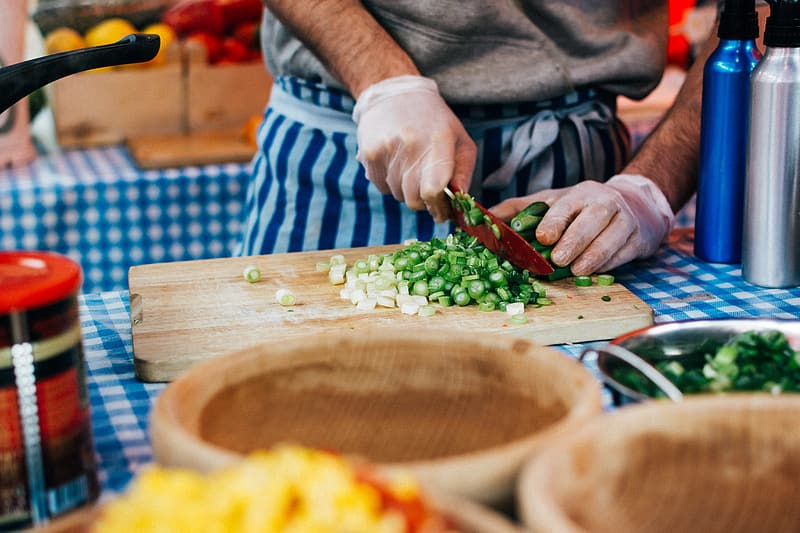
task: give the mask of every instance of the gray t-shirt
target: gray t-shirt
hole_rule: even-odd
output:
[[[534,101],[556,97],[587,86],[634,98],[644,97],[658,82],[665,66],[668,23],[667,0],[494,0],[363,0],[365,7],[412,58],[422,74],[436,80],[443,95],[450,103],[505,103]],[[266,66],[273,76],[295,76],[341,88],[341,84],[329,74],[316,57],[266,9],[261,33]]]

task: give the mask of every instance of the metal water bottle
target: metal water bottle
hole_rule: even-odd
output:
[[[751,76],[751,96],[746,174],[742,269],[744,279],[754,284],[767,287],[787,287],[800,285],[800,0],[769,0],[770,10],[764,32],[765,55]]]
[[[742,218],[744,198],[747,139],[747,117],[750,94],[750,75],[762,56],[754,41],[759,32],[755,0],[726,0],[721,15],[718,30],[719,44],[704,64],[699,168],[695,226],[694,254],[704,261],[723,263],[738,263],[741,259],[742,235]]]

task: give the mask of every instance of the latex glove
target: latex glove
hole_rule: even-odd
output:
[[[384,194],[392,194],[394,198],[415,210],[428,209],[436,221],[442,222],[451,215],[450,203],[442,192],[450,182],[464,190],[468,190],[476,156],[476,147],[461,123],[442,98],[434,81],[420,76],[400,76],[381,81],[369,87],[359,96],[353,112],[353,120],[357,123],[358,159],[364,166],[367,178]]]
[[[508,219],[534,201],[545,201],[550,208],[536,229],[536,239],[547,246],[556,243],[550,259],[559,266],[570,265],[573,275],[589,275],[595,272],[604,272],[635,259],[651,256],[670,232],[674,219],[673,211],[662,191],[649,179],[639,175],[624,174],[615,176],[605,183],[586,181],[567,188],[546,190],[525,197],[509,199],[492,208],[493,212],[502,218]]]

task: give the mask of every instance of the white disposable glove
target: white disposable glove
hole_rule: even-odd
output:
[[[434,81],[426,77],[408,75],[386,79],[369,87],[360,94],[352,114],[357,127],[358,159],[365,167],[367,178],[384,194],[390,194],[414,210],[428,209],[437,222],[445,221],[451,214],[450,204],[442,192],[450,183],[463,190],[468,190],[476,156],[476,147],[461,123],[442,98]]]
[[[525,197],[508,199],[491,209],[501,218],[508,219],[534,201],[545,201],[550,207],[535,231],[537,240],[546,246],[556,243],[550,259],[559,266],[570,265],[573,275],[585,275],[606,271],[635,259],[651,256],[670,232],[674,219],[673,212],[663,192],[649,179],[639,175],[624,174],[615,176],[605,183],[586,181],[567,188],[545,190]]]

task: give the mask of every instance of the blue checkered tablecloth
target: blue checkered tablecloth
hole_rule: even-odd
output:
[[[137,470],[152,460],[147,429],[150,406],[166,385],[140,383],[134,375],[128,294],[125,290],[81,295],[80,305],[95,442],[99,463],[101,482],[106,496],[122,490]],[[788,290],[759,288],[742,281],[739,267],[704,263],[691,256],[691,231],[679,230],[674,232],[669,246],[665,246],[653,258],[620,268],[616,273],[617,279],[653,308],[656,323],[678,320],[741,317],[764,317],[800,319],[800,288]],[[570,357],[577,357],[587,347],[586,343],[557,346]],[[604,399],[607,408],[611,407],[610,394],[606,391]],[[598,372],[592,360],[585,363],[592,372]]]
[[[249,164],[225,164],[153,170],[140,170],[122,145],[100,148],[62,151],[42,155],[29,165],[0,171],[0,249],[51,250],[70,257],[81,264],[84,274],[83,293],[127,289],[127,273],[130,266],[140,264],[230,256],[240,238],[241,213],[250,172]]]

